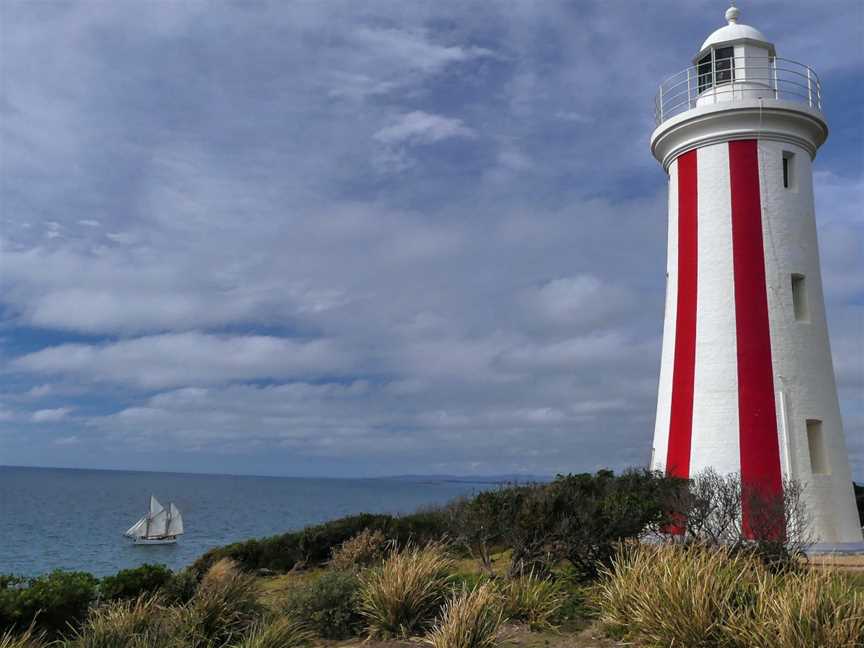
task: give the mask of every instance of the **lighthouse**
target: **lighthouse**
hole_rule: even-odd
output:
[[[687,69],[663,81],[656,96],[656,128],[651,137],[651,151],[668,174],[668,243],[666,304],[652,468],[685,478],[710,468],[722,474],[739,473],[744,487],[765,496],[779,497],[786,479],[800,483],[817,551],[864,550],[839,406],[827,329],[817,239],[811,165],[828,132],[819,79],[809,66],[778,57],[774,46],[758,29],[739,23],[740,11],[734,6],[725,11],[728,24],[711,33]]]

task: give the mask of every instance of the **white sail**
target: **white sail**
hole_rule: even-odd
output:
[[[167,531],[167,535],[174,535],[172,536],[180,535],[184,533],[183,521],[182,516],[178,508],[173,503],[169,503],[169,519]]]
[[[144,537],[146,533],[147,517],[143,517],[127,530],[124,535],[131,537]]]
[[[164,510],[164,508],[161,504],[155,497],[156,496],[151,495],[150,502],[149,516],[152,517],[156,515],[160,512]]]
[[[168,513],[164,508],[150,518],[146,537],[150,538],[155,537],[161,537],[167,535]]]

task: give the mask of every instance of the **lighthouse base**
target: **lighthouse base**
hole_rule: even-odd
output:
[[[804,552],[809,556],[840,555],[864,555],[864,542],[854,542],[850,543],[818,543],[811,546]]]

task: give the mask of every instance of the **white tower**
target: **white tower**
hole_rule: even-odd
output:
[[[661,367],[652,467],[684,478],[710,467],[721,473],[739,473],[745,485],[771,497],[781,492],[784,477],[801,482],[819,550],[864,550],[843,433],[826,324],[814,212],[811,163],[827,134],[818,76],[807,66],[776,57],[774,46],[757,29],[738,23],[739,10],[733,6],[725,13],[728,24],[709,36],[693,60],[693,66],[663,82],[656,98],[657,126],[651,137],[651,151],[669,174],[667,290]]]

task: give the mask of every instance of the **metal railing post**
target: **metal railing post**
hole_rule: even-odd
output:
[[[661,83],[659,90],[659,112],[660,118],[659,123],[663,123],[663,115],[664,111],[663,104],[663,84]]]
[[[711,50],[711,69],[710,86],[713,97],[713,103],[717,104],[717,87],[716,64],[716,51],[713,47]]]
[[[687,67],[687,104],[689,109],[693,107],[693,101],[691,97],[691,69],[693,68]]]
[[[805,67],[806,71],[807,82],[808,98],[808,104],[812,109],[813,105],[812,88],[811,76],[811,72],[809,67]]]
[[[778,77],[777,68],[776,56],[771,58],[771,64],[773,72],[774,91],[775,99],[779,100],[779,81]]]

